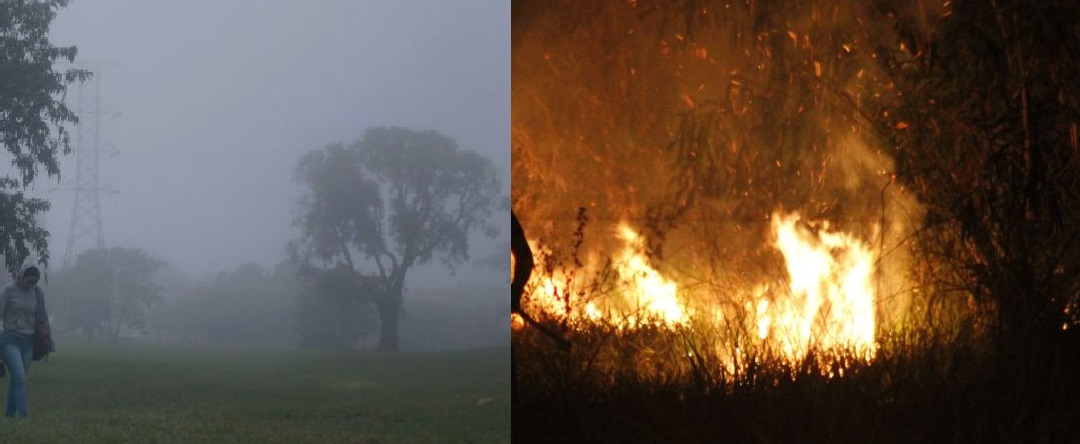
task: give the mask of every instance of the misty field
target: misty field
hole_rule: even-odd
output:
[[[0,435],[12,442],[151,443],[185,442],[458,443],[497,443],[510,441],[509,349],[505,347],[473,351],[385,354],[242,348],[191,348],[142,345],[110,346],[86,346],[63,344],[48,362],[34,363],[30,376],[30,417],[25,420],[10,420],[0,425]],[[9,381],[3,379],[4,395]]]

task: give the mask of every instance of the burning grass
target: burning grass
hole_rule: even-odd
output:
[[[956,442],[1080,441],[1074,418],[1080,414],[1080,350],[1074,329],[1080,290],[1079,92],[1065,79],[1077,77],[1080,45],[1062,29],[1076,29],[1076,2],[901,1],[689,2],[684,9],[666,1],[625,2],[533,2],[513,19],[513,205],[543,257],[526,309],[564,331],[576,345],[569,353],[556,352],[526,327],[515,334],[519,395],[514,407],[514,434],[522,442]],[[565,234],[574,207],[585,206],[605,225],[586,243],[579,226],[570,254]]]
[[[780,276],[762,281],[747,280],[721,285],[706,279],[692,281],[665,268],[662,261],[650,259],[637,236],[624,225],[615,230],[619,242],[612,259],[574,253],[566,260],[535,243],[540,261],[525,308],[554,330],[561,331],[575,345],[568,351],[557,349],[546,336],[522,325],[515,329],[516,397],[513,404],[514,442],[1015,442],[1037,436],[1066,441],[1080,435],[1071,418],[1080,412],[1080,343],[1072,330],[1036,342],[1016,339],[1014,348],[1002,348],[984,321],[985,311],[969,310],[963,298],[944,298],[928,290],[911,292],[908,312],[886,324],[877,323],[884,295],[878,294],[881,253],[857,237],[823,223],[777,212],[768,224],[778,263],[758,268]],[[934,288],[910,283],[907,288]],[[652,292],[663,297],[642,297]]]
[[[929,329],[913,330],[880,337],[873,361],[851,352],[812,353],[796,364],[786,360],[780,351],[749,348],[733,371],[727,371],[724,355],[709,351],[707,334],[686,326],[670,329],[654,326],[627,331],[612,325],[595,325],[570,331],[571,351],[558,351],[547,338],[529,330],[520,330],[514,339],[518,381],[513,406],[513,442],[684,442],[1027,442],[1034,436],[1046,442],[1068,442],[1080,435],[1073,419],[1080,413],[1080,359],[1076,352],[1080,347],[1077,335],[1059,336],[1030,348],[1002,353],[983,336],[968,328],[946,333]]]
[[[573,267],[566,266],[538,242],[532,243],[542,263],[525,306],[550,315],[564,329],[589,330],[595,329],[610,330],[618,335],[661,334],[683,339],[686,357],[713,356],[728,373],[737,373],[760,353],[797,366],[813,349],[829,354],[850,354],[866,361],[875,355],[875,289],[872,284],[875,267],[875,252],[855,236],[830,229],[829,223],[804,219],[797,213],[776,213],[771,216],[770,245],[782,256],[783,266],[775,279],[761,281],[749,287],[723,288],[714,282],[683,287],[676,278],[657,269],[649,256],[642,236],[625,223],[618,223],[614,232],[624,245],[609,260],[592,254],[583,262],[574,254]]]

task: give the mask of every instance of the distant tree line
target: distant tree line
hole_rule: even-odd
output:
[[[292,262],[284,261],[270,268],[252,262],[202,278],[191,278],[142,250],[114,247],[83,252],[73,267],[51,271],[44,286],[56,334],[64,341],[108,343],[140,342],[209,345],[245,345],[345,350],[372,348],[376,343],[379,321],[373,302],[357,295],[353,275],[344,270],[330,271],[305,285]],[[419,299],[412,310],[405,312],[402,333],[411,350],[477,347],[508,342],[505,299],[500,287],[482,286],[474,288],[421,289],[410,292]]]

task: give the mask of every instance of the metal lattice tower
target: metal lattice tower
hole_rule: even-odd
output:
[[[99,166],[102,152],[107,151],[101,136],[101,119],[104,113],[101,97],[101,69],[96,69],[90,82],[82,82],[78,83],[75,111],[80,119],[76,129],[74,150],[76,155],[76,177],[74,205],[64,261],[64,268],[70,267],[77,255],[92,248],[105,248],[100,200],[100,192],[105,190],[99,174]],[[87,87],[92,88],[91,97],[87,97]]]

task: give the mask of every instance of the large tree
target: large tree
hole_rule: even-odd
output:
[[[98,335],[103,333],[110,342],[117,342],[122,328],[136,328],[144,326],[146,309],[159,301],[161,289],[154,281],[164,262],[139,249],[112,247],[90,250],[79,255],[74,266],[55,275],[54,280],[55,307],[53,311],[65,328],[82,330],[89,342]]]
[[[309,194],[300,200],[296,225],[301,228],[301,237],[291,245],[292,252],[308,275],[317,275],[319,271],[345,267],[353,272],[359,285],[358,296],[369,298],[374,303],[380,318],[379,350],[389,351],[398,350],[398,325],[402,309],[406,275],[414,267],[438,259],[450,268],[468,259],[468,234],[475,229],[483,229],[487,236],[496,236],[497,228],[488,222],[498,203],[500,182],[493,162],[473,151],[460,150],[454,140],[438,132],[379,127],[368,129],[359,140],[348,146],[337,144],[303,155],[298,166],[298,176],[310,189]]]
[[[48,260],[47,231],[36,223],[36,216],[49,209],[49,203],[42,199],[26,197],[22,190],[31,184],[42,168],[49,177],[59,177],[58,153],[70,153],[69,136],[64,125],[77,122],[77,117],[62,101],[68,84],[88,79],[88,71],[76,69],[56,70],[57,61],[75,62],[76,47],[57,47],[48,38],[49,28],[59,9],[67,5],[68,0],[51,0],[39,1],[13,0],[0,2],[0,90],[0,137],[10,155],[16,172],[0,176],[0,242],[7,269],[13,273],[29,255],[36,254],[46,265]]]

